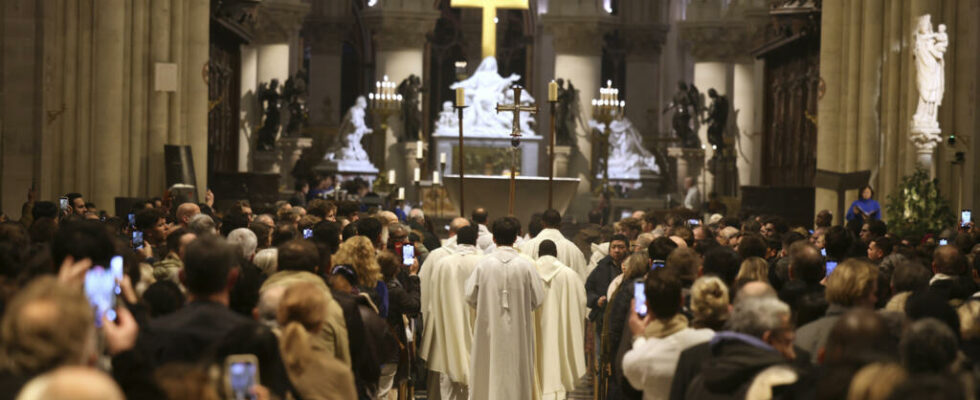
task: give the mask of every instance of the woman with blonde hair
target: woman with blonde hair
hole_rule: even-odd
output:
[[[731,309],[729,292],[727,287],[718,276],[705,276],[696,280],[691,288],[690,308],[693,315],[692,328],[707,328],[716,331],[721,331],[730,314]]]
[[[333,266],[343,265],[350,266],[356,274],[356,283],[355,287],[358,292],[367,294],[372,302],[377,308],[382,318],[387,318],[388,310],[388,294],[387,287],[383,281],[383,276],[380,266],[377,261],[375,249],[371,240],[363,236],[353,236],[341,243],[337,251],[331,258]]]
[[[759,281],[768,283],[769,266],[765,259],[758,257],[749,257],[742,262],[738,273],[736,277],[736,287],[740,287],[747,283],[755,281]]]
[[[342,362],[333,357],[329,351],[314,344],[312,336],[318,334],[324,325],[328,300],[321,289],[311,283],[301,282],[290,286],[283,294],[278,307],[277,320],[282,330],[280,341],[280,350],[288,375],[296,390],[304,399],[357,399],[352,371]]]

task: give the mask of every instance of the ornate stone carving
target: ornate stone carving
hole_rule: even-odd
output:
[[[650,26],[628,26],[624,28],[624,38],[626,54],[628,59],[656,59],[660,56],[662,47],[666,40],[667,34],[669,30],[669,26],[659,24]]]
[[[256,22],[253,30],[256,44],[285,43],[290,42],[298,33],[310,9],[310,4],[295,0],[280,0],[276,1],[268,0],[261,3],[257,10]]]
[[[310,43],[312,52],[316,54],[330,54],[337,55],[341,54],[343,41],[350,31],[352,25],[349,18],[313,18],[307,20],[304,25],[304,35],[308,43]]]
[[[685,22],[680,25],[680,36],[691,44],[691,52],[695,59],[701,61],[712,60],[725,61],[748,57],[752,50],[765,43],[765,32],[764,25],[756,22],[743,21],[711,21]]]
[[[580,18],[558,17],[549,18],[545,14],[541,22],[548,31],[552,33],[554,40],[554,48],[557,53],[568,54],[595,55],[602,53],[603,35],[612,28],[599,18]]]
[[[439,16],[438,12],[424,12],[390,11],[384,9],[365,13],[364,20],[369,27],[373,35],[374,42],[385,49],[420,48],[424,46],[427,34],[432,31]]]

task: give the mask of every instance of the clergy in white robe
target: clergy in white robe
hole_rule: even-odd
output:
[[[477,247],[486,254],[492,252],[495,246],[492,235],[487,226],[488,218],[488,212],[482,207],[474,210],[471,216],[472,218],[472,222],[477,225],[479,231],[477,243]]]
[[[537,398],[539,393],[536,388],[534,367],[535,349],[534,322],[533,311],[540,306],[544,298],[544,290],[534,263],[519,254],[512,246],[520,227],[512,219],[502,218],[494,222],[493,229],[497,249],[479,262],[466,284],[466,295],[468,303],[476,309],[469,381],[470,400],[527,399]]]
[[[539,258],[536,263],[538,274],[542,279],[545,291],[545,299],[540,309],[535,312],[536,342],[536,371],[544,400],[562,400],[566,398],[566,394],[574,390],[577,381],[588,372],[584,354],[584,323],[587,313],[584,283],[574,271],[560,262],[555,256],[557,252],[556,245],[551,240],[544,240],[539,249]]]
[[[575,271],[584,282],[588,276],[586,259],[580,249],[571,241],[564,237],[558,229],[561,223],[561,216],[556,210],[547,210],[542,217],[542,222],[545,228],[535,237],[522,243],[519,249],[522,253],[526,254],[534,259],[538,259],[538,249],[542,240],[551,240],[556,244],[558,251],[557,259]]]
[[[429,327],[429,320],[427,316],[430,312],[430,293],[432,293],[430,275],[429,271],[442,259],[456,253],[457,247],[457,233],[460,229],[469,225],[469,221],[464,218],[455,218],[450,225],[450,238],[443,246],[430,252],[421,266],[418,274],[420,282],[420,308],[423,318],[423,324],[422,337],[418,344],[418,350],[419,354],[427,354],[432,338]]]
[[[470,353],[475,315],[475,310],[467,305],[464,291],[466,283],[477,263],[483,258],[482,254],[476,247],[477,230],[473,227],[467,226],[460,229],[457,235],[457,247],[455,253],[443,258],[430,268],[429,292],[430,310],[425,316],[426,324],[425,333],[428,337],[429,344],[425,353],[419,352],[420,357],[426,360],[429,371],[429,383],[428,391],[430,399],[452,400],[456,399],[465,400],[468,395],[467,389],[470,364]]]

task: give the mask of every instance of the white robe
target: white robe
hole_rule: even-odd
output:
[[[484,254],[488,254],[492,252],[496,246],[495,245],[492,234],[489,230],[486,225],[480,224],[478,226],[478,231],[477,248],[484,252]]]
[[[528,255],[534,259],[538,259],[538,252],[540,244],[543,240],[551,240],[556,244],[558,256],[557,257],[563,264],[569,267],[577,273],[583,282],[587,279],[588,275],[586,260],[580,249],[571,241],[567,239],[557,229],[549,228],[544,229],[534,238],[524,242],[519,248],[521,252]]]
[[[419,353],[420,357],[427,360],[428,369],[447,375],[454,383],[468,384],[470,352],[476,310],[466,305],[464,291],[466,283],[479,261],[483,259],[483,254],[473,245],[459,245],[455,254],[443,258],[431,268],[429,282],[429,312],[424,315],[426,322],[426,334],[431,335],[427,353]]]
[[[533,310],[538,308],[544,299],[544,289],[534,264],[518,254],[514,248],[504,246],[498,248],[479,262],[466,284],[466,299],[476,310],[476,318],[471,356],[470,379],[470,400],[529,399],[537,397],[534,368],[534,325]]]
[[[591,274],[591,273],[597,266],[599,261],[601,261],[604,257],[608,255],[609,249],[609,242],[605,242],[600,244],[590,244],[591,252],[592,252],[587,268],[587,274]]]
[[[455,253],[458,247],[455,243],[455,238],[451,238],[452,242],[430,252],[421,266],[418,274],[420,282],[420,310],[423,316],[423,324],[422,337],[418,344],[418,354],[428,354],[430,346],[432,342],[432,336],[429,324],[430,322],[426,316],[431,312],[430,301],[431,286],[432,284],[430,280],[431,276],[430,271],[438,261]]]
[[[575,389],[576,382],[588,372],[584,354],[584,323],[587,315],[586,296],[583,282],[575,272],[552,256],[545,256],[538,259],[536,266],[545,288],[545,299],[540,309],[535,312],[536,340],[536,370],[544,400],[564,400],[567,394]]]

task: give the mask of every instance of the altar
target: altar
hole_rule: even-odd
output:
[[[488,211],[491,220],[508,215],[510,176],[471,175],[465,175],[464,192],[467,210],[461,215],[468,215],[470,211],[478,207],[482,207]],[[548,177],[518,176],[516,180],[515,207],[515,217],[521,221],[524,230],[532,214],[543,212],[548,208]],[[563,214],[567,210],[575,196],[580,182],[579,178],[559,178],[555,177],[553,183],[553,208]],[[459,209],[459,175],[446,175],[444,181],[447,193],[455,208]]]
[[[511,139],[507,136],[475,136],[465,135],[464,140],[464,174],[468,180],[470,174],[478,175],[499,175],[509,172],[511,163]],[[539,150],[544,138],[539,135],[521,138],[521,143],[517,150],[517,173],[526,176],[539,176],[538,166]],[[437,134],[433,135],[438,154],[446,154],[446,174],[458,174],[459,140],[458,136],[453,136]]]

